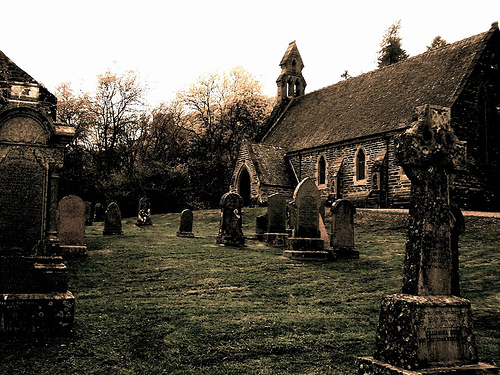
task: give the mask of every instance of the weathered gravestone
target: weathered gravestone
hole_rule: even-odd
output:
[[[121,216],[121,212],[116,202],[111,202],[108,206],[105,212],[103,235],[112,235],[116,234],[120,235],[123,234],[122,227]]]
[[[94,207],[94,216],[93,221],[96,222],[100,222],[104,221],[104,215],[105,211],[103,205],[100,203],[96,203]]]
[[[138,215],[136,225],[139,226],[146,226],[151,225],[153,224],[151,218],[151,206],[150,199],[146,197],[142,197],[139,201]]]
[[[359,258],[359,251],[355,248],[354,237],[354,215],[356,210],[353,204],[347,200],[341,199],[335,201],[331,207],[332,225],[330,240],[330,245],[331,249],[334,254],[336,259],[355,259]]]
[[[59,211],[58,229],[60,244],[61,255],[86,255],[87,248],[85,244],[85,204],[80,197],[74,195],[70,195],[61,199],[59,203]]]
[[[92,217],[92,203],[90,202],[85,202],[85,211],[84,215],[85,219],[85,224],[86,226],[90,226],[93,224]]]
[[[469,301],[453,294],[454,273],[453,258],[453,217],[449,202],[449,179],[466,156],[464,144],[458,140],[450,126],[450,111],[446,108],[428,105],[416,108],[416,119],[408,130],[396,140],[396,157],[411,181],[410,215],[403,281],[403,294],[390,295],[384,298],[379,319],[374,356],[361,358],[359,362],[359,374],[395,375],[428,374],[496,374],[498,370],[489,365],[478,363],[477,349],[472,327],[471,305]]]
[[[244,246],[245,240],[242,229],[242,211],[243,201],[240,195],[234,192],[230,192],[223,195],[220,202],[221,208],[221,214],[219,232],[217,238],[217,244],[227,246]]]
[[[177,232],[177,236],[182,237],[194,237],[194,235],[192,231],[193,227],[193,212],[189,209],[184,209],[181,213],[180,218],[180,222],[179,231]]]
[[[9,60],[0,52],[0,86],[3,94],[0,103],[0,212],[0,307],[0,337],[29,333],[69,333],[74,321],[74,297],[67,289],[67,270],[59,255],[59,242],[57,228],[57,213],[59,172],[63,165],[65,147],[74,135],[74,127],[56,123],[56,98]],[[7,78],[12,74],[19,78],[13,80]]]
[[[289,205],[290,211],[290,220],[292,227],[292,235],[288,239],[287,250],[284,251],[283,255],[292,259],[303,260],[332,260],[332,253],[325,249],[325,244],[320,232],[320,206],[321,204],[319,192],[314,182],[310,178],[306,178],[299,183],[294,192],[292,205]]]
[[[256,238],[259,242],[264,240],[264,235],[267,230],[268,222],[268,216],[269,215],[265,214],[264,215],[260,215],[256,217]]]
[[[285,198],[281,193],[276,193],[268,197],[268,208],[267,212],[268,220],[267,230],[264,236],[264,240],[268,246],[275,247],[283,247],[287,245],[288,235],[286,231],[287,211],[287,203]]]

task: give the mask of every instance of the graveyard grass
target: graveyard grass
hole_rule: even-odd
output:
[[[372,355],[381,298],[388,294],[398,293],[401,287],[407,215],[359,210],[355,217],[356,244],[361,259],[328,263],[305,263],[292,261],[281,256],[282,249],[269,248],[254,239],[256,216],[265,212],[265,208],[243,209],[244,233],[248,238],[245,248],[218,247],[215,242],[219,218],[219,210],[194,211],[194,238],[176,238],[180,214],[153,215],[153,227],[136,227],[136,218],[123,219],[123,235],[102,236],[102,222],[86,228],[89,257],[66,260],[70,275],[69,288],[77,298],[74,332],[68,337],[19,339],[0,342],[0,374],[356,374],[356,357]],[[467,231],[461,236],[460,249],[462,295],[472,301],[480,360],[500,367],[500,219],[466,217]]]

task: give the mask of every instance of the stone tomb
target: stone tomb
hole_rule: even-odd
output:
[[[359,251],[355,248],[354,237],[354,215],[356,210],[353,204],[347,200],[342,199],[335,201],[331,207],[332,227],[330,238],[330,247],[336,259],[359,259]]]
[[[143,197],[139,200],[138,215],[136,223],[137,226],[144,226],[153,225],[151,218],[151,206],[150,199],[146,197]]]
[[[242,212],[243,200],[239,194],[232,192],[230,192],[223,195],[220,202],[221,208],[221,214],[219,230],[216,242],[220,245],[225,246],[244,246],[245,240],[242,229]]]
[[[268,222],[267,231],[264,235],[264,240],[268,246],[275,247],[283,247],[287,246],[288,235],[286,231],[287,211],[287,203],[285,197],[279,193],[275,193],[268,198],[268,211],[267,209]]]
[[[459,231],[456,227],[457,216],[449,205],[449,181],[453,172],[463,164],[466,157],[465,145],[458,140],[450,126],[450,112],[448,108],[426,105],[416,109],[416,119],[408,130],[396,140],[396,157],[411,181],[410,212],[403,279],[402,293],[385,297],[382,303],[376,338],[374,357],[360,358],[358,375],[468,374],[498,374],[498,368],[478,362],[477,349],[472,325],[471,306],[470,301],[453,294],[459,289],[453,284],[458,283],[454,252]]]
[[[290,211],[290,222],[292,225],[292,235],[288,240],[287,249],[282,253],[286,257],[298,260],[333,260],[332,252],[325,250],[325,243],[321,235],[319,227],[320,219],[320,197],[319,192],[314,182],[310,178],[306,178],[299,183],[294,192],[292,204],[289,205]]]
[[[195,236],[194,235],[192,231],[193,227],[193,212],[189,209],[185,209],[181,212],[180,219],[180,223],[179,230],[176,235],[180,237],[187,237],[191,238]]]
[[[4,82],[6,100],[0,103],[0,212],[0,311],[0,336],[38,333],[63,334],[70,332],[74,321],[74,296],[67,289],[67,270],[59,254],[59,240],[57,230],[57,213],[59,172],[63,165],[64,149],[74,135],[74,128],[55,122],[56,99],[47,91],[42,98],[39,94],[42,87],[32,83],[16,82],[16,88],[9,82]],[[18,93],[11,101],[9,88]]]
[[[80,197],[74,195],[70,195],[61,199],[59,203],[58,218],[58,229],[60,244],[61,255],[86,255],[87,248],[85,244],[85,204]]]
[[[104,225],[103,234],[106,235],[116,235],[114,234],[122,235],[123,233],[122,229],[121,212],[117,203],[112,201],[108,206],[105,213],[104,220]]]

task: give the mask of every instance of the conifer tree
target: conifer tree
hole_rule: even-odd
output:
[[[396,63],[405,59],[409,57],[406,51],[402,48],[401,43],[401,39],[399,36],[399,32],[401,25],[399,20],[390,26],[387,30],[380,45],[381,49],[378,53],[378,67],[382,67],[390,65]]]
[[[431,43],[431,45],[427,46],[427,51],[429,51],[437,49],[442,47],[448,44],[446,40],[445,40],[440,36],[439,35],[435,37]]]

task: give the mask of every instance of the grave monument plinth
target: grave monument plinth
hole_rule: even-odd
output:
[[[468,300],[457,295],[458,259],[456,255],[457,238],[459,233],[456,228],[457,213],[452,211],[449,196],[449,182],[453,174],[464,161],[466,154],[465,145],[459,141],[450,126],[450,112],[448,108],[427,105],[416,108],[415,120],[407,131],[396,140],[396,158],[411,181],[410,216],[406,249],[402,294],[386,296],[382,302],[375,347],[374,356],[360,358],[358,375],[468,374],[497,374],[498,370],[492,366],[478,362],[477,349],[472,324],[471,304]]]
[[[59,172],[63,165],[65,147],[74,136],[74,127],[56,122],[56,98],[42,86],[0,52],[0,169],[0,263],[0,336],[28,334],[60,334],[70,332],[73,325],[75,300],[71,292],[67,290],[67,269],[58,253],[60,247],[57,224],[58,186]]]
[[[314,182],[310,178],[306,178],[299,183],[294,192],[292,203],[289,205],[292,228],[292,235],[288,239],[287,250],[283,251],[283,256],[296,260],[329,260],[333,259],[331,252],[325,250],[325,243],[321,235],[319,227],[320,204],[320,197],[319,192]]]

